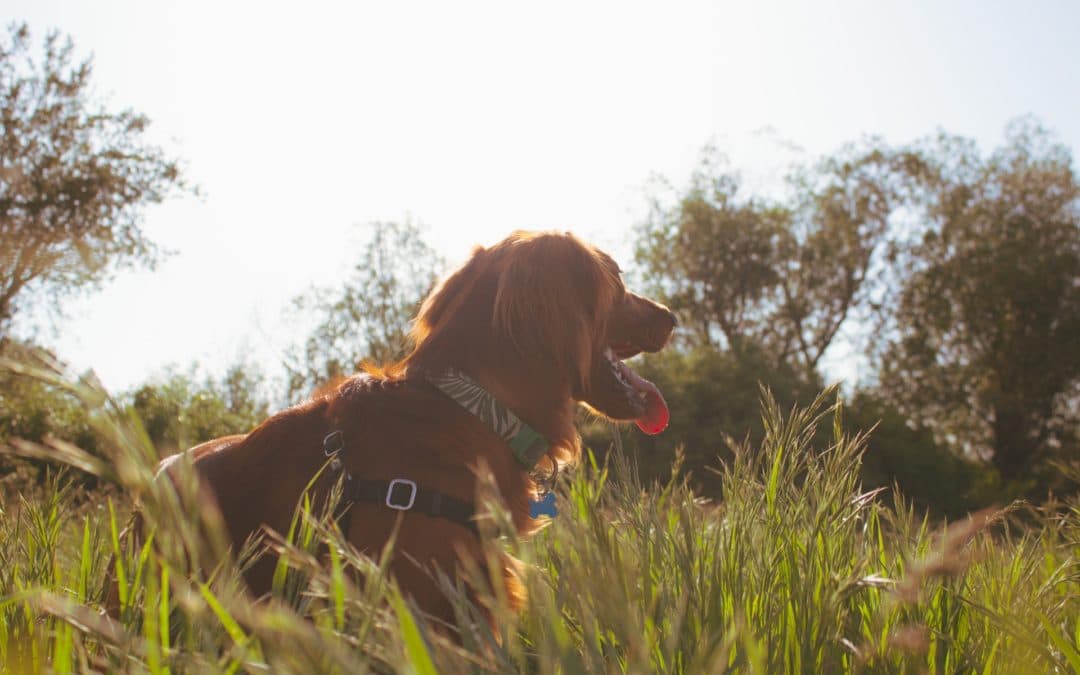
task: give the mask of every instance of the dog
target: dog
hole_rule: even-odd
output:
[[[344,537],[359,550],[376,557],[397,528],[391,571],[404,591],[428,617],[450,623],[454,615],[432,572],[437,569],[452,575],[467,558],[482,565],[481,531],[477,526],[477,495],[482,473],[492,479],[519,535],[534,533],[541,521],[530,518],[529,502],[538,495],[538,478],[578,459],[581,445],[573,423],[578,402],[612,420],[633,420],[645,433],[656,434],[666,426],[670,414],[658,388],[636,374],[622,361],[641,352],[656,352],[667,344],[677,321],[665,306],[626,290],[617,264],[610,256],[570,233],[517,231],[490,248],[476,247],[468,261],[439,285],[422,304],[411,331],[412,352],[401,362],[365,371],[321,392],[306,402],[272,416],[248,434],[213,440],[190,450],[197,474],[219,509],[235,552],[261,527],[287,533],[297,502],[314,476],[315,500],[325,499],[335,480],[345,481],[339,521]],[[270,591],[276,561],[265,555],[245,571],[245,582],[255,597]],[[519,610],[526,598],[511,564],[503,570],[508,598]]]

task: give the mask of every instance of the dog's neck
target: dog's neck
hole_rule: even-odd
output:
[[[527,470],[532,470],[550,448],[549,440],[529,425],[491,393],[463,372],[450,368],[439,374],[430,374],[426,377],[430,383],[482,421],[506,443],[517,461]]]
[[[405,361],[403,372],[405,377],[424,379],[454,370],[464,373],[503,406],[547,440],[551,459],[562,462],[575,459],[579,451],[579,441],[574,423],[576,403],[573,397],[571,382],[555,373],[550,363],[542,359],[527,359],[504,341],[469,330],[467,322],[443,333],[436,339],[423,341]]]
[[[506,411],[539,434],[546,442],[547,452],[555,460],[566,461],[576,456],[578,449],[577,433],[574,424],[575,403],[571,395],[570,386],[558,386],[538,373],[495,367],[488,363],[460,359],[454,361],[452,365],[414,362],[407,365],[406,378],[419,377],[430,381],[432,377],[439,378],[449,372],[463,373],[477,388],[497,403],[498,408]],[[500,436],[500,430],[487,423]],[[462,386],[462,381],[458,380],[457,386]],[[528,462],[518,461],[524,466]]]

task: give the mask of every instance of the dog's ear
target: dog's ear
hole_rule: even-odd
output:
[[[584,387],[588,380],[597,343],[602,338],[607,314],[604,273],[591,250],[570,235],[543,235],[511,241],[501,259],[493,315],[494,329],[513,344],[522,357],[531,361],[544,358],[561,371],[569,373],[575,386]]]
[[[448,277],[435,289],[425,299],[412,326],[411,335],[414,344],[418,345],[426,340],[428,336],[439,331],[451,319],[457,315],[490,264],[491,256],[482,246],[475,246],[469,260],[464,266]]]

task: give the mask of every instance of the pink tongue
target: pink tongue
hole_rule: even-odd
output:
[[[636,425],[646,434],[653,435],[660,433],[667,427],[670,417],[670,413],[665,401],[659,390],[654,384],[639,376],[619,361],[620,369],[622,373],[637,391],[645,393],[645,403],[646,409],[643,415],[635,420]]]

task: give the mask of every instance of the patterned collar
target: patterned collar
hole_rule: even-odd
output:
[[[449,397],[481,420],[509,445],[516,460],[528,470],[532,470],[539,460],[549,450],[549,441],[538,432],[523,421],[519,417],[473,380],[459,370],[449,369],[439,375],[428,375],[428,381]]]

